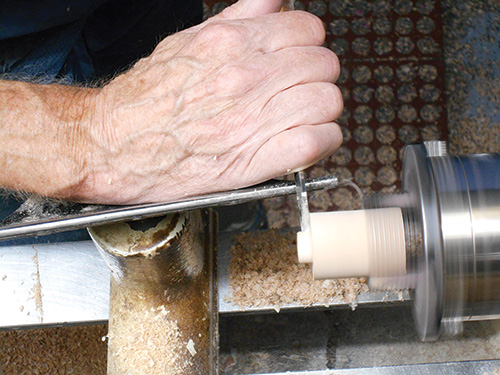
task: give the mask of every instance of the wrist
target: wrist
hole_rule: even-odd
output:
[[[53,144],[50,146],[42,159],[47,161],[46,166],[54,168],[46,173],[52,178],[52,183],[47,184],[48,191],[42,193],[46,195],[69,200],[84,201],[89,200],[93,193],[93,159],[92,145],[96,130],[101,123],[99,120],[100,114],[97,100],[99,89],[62,86],[43,86],[39,95],[43,98],[45,106],[44,111],[47,117],[45,123],[47,138],[52,138]]]
[[[84,199],[91,186],[89,163],[91,159],[89,143],[93,120],[96,115],[94,100],[98,90],[56,85],[39,85],[21,82],[0,81],[0,97],[5,105],[0,109],[0,165],[0,186],[10,189],[24,191],[54,198],[80,200]]]
[[[66,187],[62,184],[63,190],[56,193],[61,197],[72,200],[90,202],[94,202],[96,193],[95,186],[97,147],[102,139],[104,126],[103,115],[104,109],[99,96],[101,89],[77,88],[70,88],[64,96],[61,115],[58,119],[59,123],[55,126],[60,129],[67,129],[62,131],[63,155],[66,155],[68,162],[65,167],[69,177]]]

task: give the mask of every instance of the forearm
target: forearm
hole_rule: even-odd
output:
[[[92,109],[96,90],[56,85],[39,85],[21,82],[0,81],[0,187],[29,192],[51,197],[81,200],[91,188],[89,182],[88,162],[90,155],[87,153],[92,121],[95,114]]]

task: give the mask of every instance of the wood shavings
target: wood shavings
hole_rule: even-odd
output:
[[[190,212],[186,219],[182,234],[178,233],[175,240],[162,248],[151,258],[138,254],[132,257],[123,257],[117,258],[124,275],[121,279],[113,277],[111,281],[108,344],[108,375],[152,375],[207,374],[212,372],[211,348],[214,344],[212,326],[215,322],[211,308],[213,294],[210,289],[211,267],[211,241],[206,241],[208,234],[208,213]],[[150,254],[149,249],[145,248],[143,252]]]
[[[31,292],[32,292],[32,298],[34,298],[40,324],[43,323],[44,314],[43,309],[42,289],[40,275],[40,269],[38,257],[38,253],[37,248],[33,247],[35,254],[32,259],[36,267],[36,272],[31,276],[34,278],[35,282]]]
[[[151,374],[178,374],[185,373],[186,369],[193,364],[188,359],[182,347],[183,338],[177,322],[163,305],[151,308],[151,301],[136,297],[137,291],[119,290],[112,297],[114,301],[123,301],[123,304],[111,304],[114,308],[113,314],[110,314],[110,324],[113,328],[108,334],[110,347],[109,354],[113,358],[108,358],[110,364],[109,373],[116,374],[141,374],[146,373]],[[136,369],[136,371],[130,373],[131,369]],[[190,349],[185,347],[186,352]],[[127,294],[117,296],[122,293]]]
[[[300,264],[297,259],[295,233],[291,232],[283,234],[275,230],[245,233],[235,236],[235,243],[231,250],[231,259],[229,269],[230,298],[228,302],[241,307],[255,307],[274,306],[276,311],[285,305],[296,304],[309,306],[315,304],[326,305],[342,302],[355,306],[357,296],[362,292],[369,291],[365,279],[313,280],[312,273],[310,265]]]
[[[101,337],[105,335],[107,330],[107,325],[98,325],[94,326],[46,328],[33,330],[5,331],[0,333],[0,361],[3,366],[4,375],[44,375],[63,374],[96,375],[106,375],[106,363],[107,343],[102,341]]]
[[[192,356],[195,356],[197,352],[195,348],[195,345],[192,339],[189,339],[189,340],[186,347],[187,347],[187,349]]]

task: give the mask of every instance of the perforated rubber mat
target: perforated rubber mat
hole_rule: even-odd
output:
[[[342,69],[338,84],[343,93],[345,109],[338,121],[342,128],[344,142],[335,154],[307,170],[309,177],[335,173],[341,180],[354,182],[366,194],[374,192],[389,192],[399,189],[400,182],[402,150],[405,144],[434,139],[448,140],[444,89],[444,67],[442,59],[442,27],[440,2],[436,0],[301,0],[296,0],[294,8],[308,11],[320,17],[324,21],[327,32],[326,46],[336,52],[341,61]],[[347,185],[328,192],[315,192],[310,194],[310,211],[318,211],[360,208],[361,199],[354,189]],[[264,201],[270,227],[299,226],[295,197],[281,197]],[[207,0],[204,8],[207,16],[218,12],[234,1],[219,1]]]

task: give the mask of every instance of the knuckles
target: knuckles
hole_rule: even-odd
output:
[[[322,115],[324,119],[323,123],[324,122],[330,122],[336,120],[341,114],[343,110],[343,101],[342,94],[339,88],[335,85],[331,83],[324,83],[317,87],[317,91],[310,95],[313,99],[316,107],[316,111],[319,111]]]
[[[261,73],[243,65],[242,63],[237,63],[233,64],[227,64],[221,67],[216,74],[215,81],[215,88],[218,93],[224,95],[239,95],[249,91],[254,86],[254,82],[259,81]]]
[[[194,39],[195,44],[203,48],[207,48],[208,51],[223,49],[227,51],[239,51],[243,50],[248,41],[246,33],[244,28],[236,24],[229,22],[219,21],[221,22],[212,22],[200,29]]]
[[[319,57],[318,62],[322,63],[325,68],[328,72],[329,77],[331,82],[335,82],[338,80],[340,73],[340,64],[338,56],[334,52],[327,48],[321,47],[318,51]]]
[[[295,137],[296,146],[297,154],[308,164],[317,161],[321,155],[323,150],[323,146],[324,140],[311,131],[302,131],[300,137]]]
[[[331,86],[331,93],[329,96],[331,103],[332,116],[332,120],[336,120],[342,114],[343,110],[343,106],[344,106],[342,93],[338,86],[337,86],[333,84]]]
[[[332,65],[333,65],[334,73],[334,77],[333,82],[336,82],[338,79],[340,75],[341,68],[340,61],[337,55],[332,51],[328,49],[328,50],[330,53],[331,58],[333,62]]]
[[[342,144],[342,133],[338,125],[334,123],[330,123],[327,129],[325,127],[321,133],[317,133],[313,131],[306,130],[301,133],[300,137],[295,137],[295,146],[298,153],[304,162],[304,164],[311,164],[330,154]]]
[[[326,32],[325,27],[322,20],[318,17],[308,12],[304,11],[293,11],[295,12],[289,13],[291,16],[298,17],[297,24],[301,25],[302,28],[309,31],[312,39],[310,44],[321,45],[325,42],[326,38]]]

